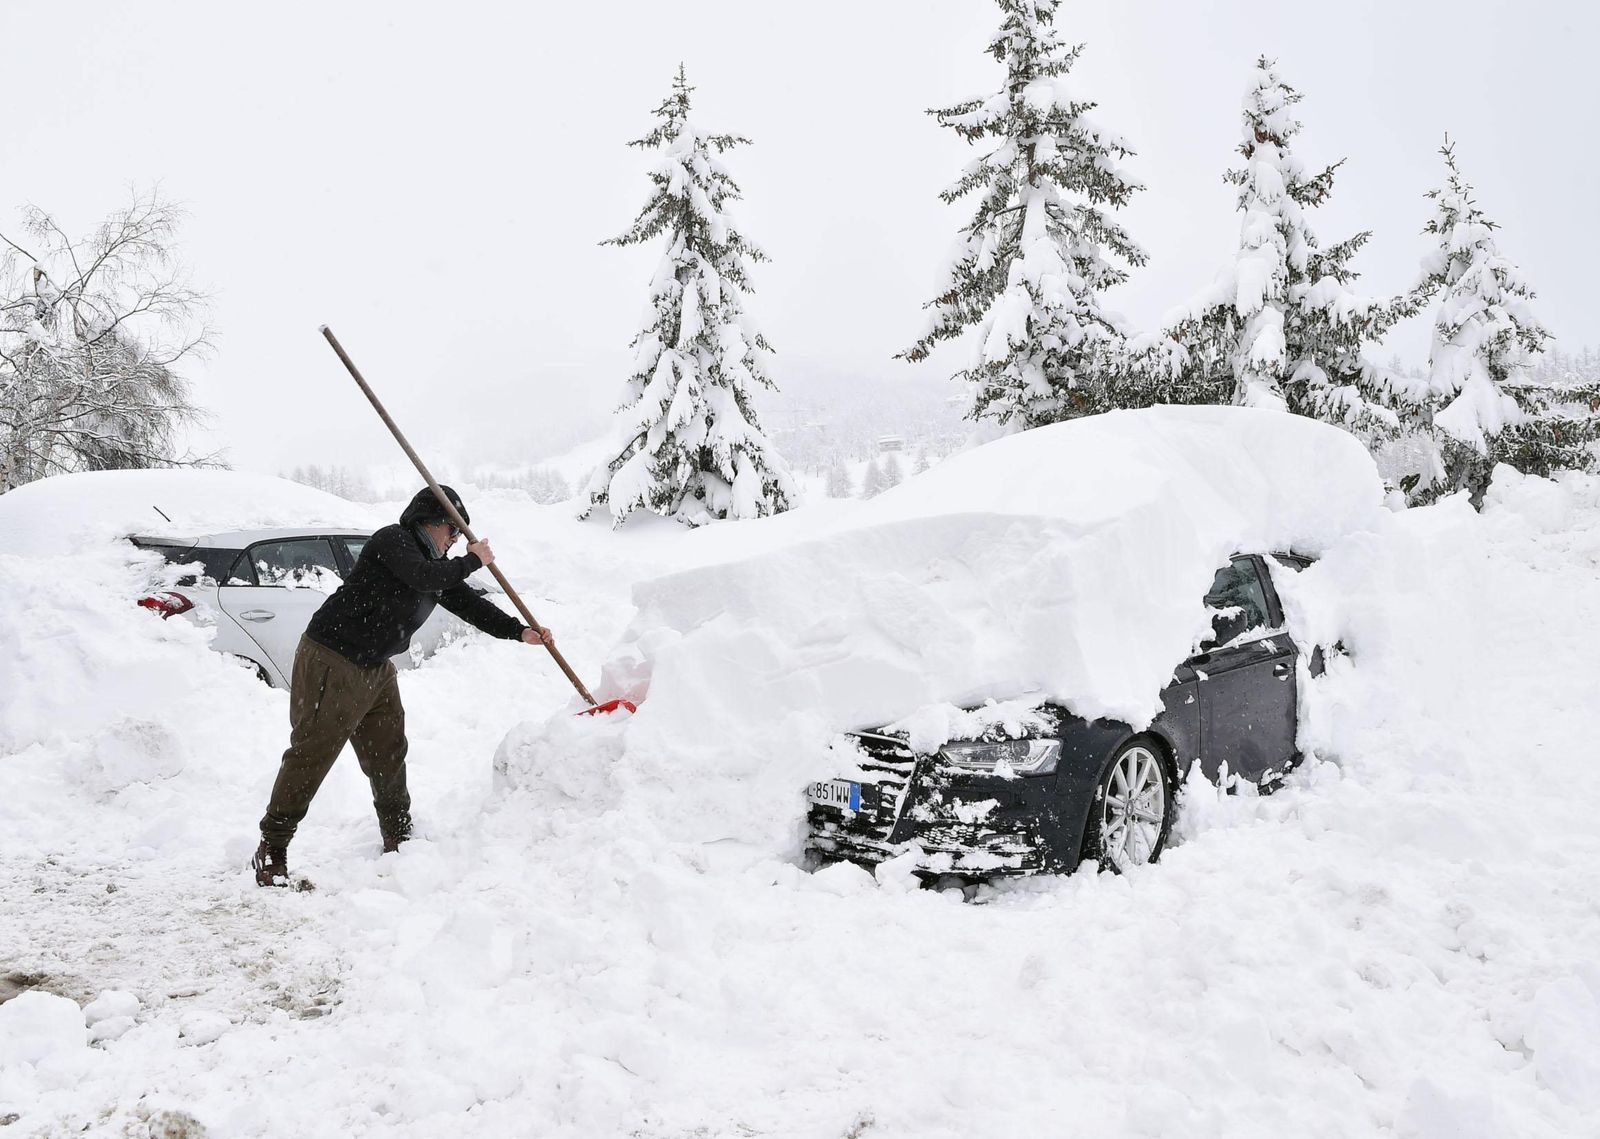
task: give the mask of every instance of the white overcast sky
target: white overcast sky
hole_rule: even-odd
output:
[[[28,202],[83,232],[137,187],[156,183],[191,211],[181,241],[196,281],[215,292],[219,351],[193,372],[199,397],[216,414],[209,437],[239,468],[278,471],[300,462],[363,463],[393,458],[392,446],[316,331],[329,322],[422,450],[446,460],[538,458],[567,446],[615,403],[657,251],[597,246],[629,223],[647,189],[644,156],[623,144],[644,132],[679,60],[686,63],[701,124],[754,139],[728,159],[747,196],[734,217],[774,258],[759,270],[752,312],[780,353],[775,376],[792,391],[817,374],[945,385],[964,347],[915,369],[890,358],[915,337],[946,252],[969,210],[936,199],[971,151],[922,112],[999,87],[1001,69],[982,50],[999,17],[988,0],[613,1],[609,3],[3,3],[0,80],[10,94],[0,138],[0,222],[9,231]],[[1122,216],[1153,259],[1113,301],[1143,327],[1207,282],[1236,239],[1233,191],[1219,180],[1237,145],[1240,100],[1255,56],[1268,53],[1303,94],[1301,153],[1312,164],[1347,156],[1333,203],[1313,217],[1326,241],[1369,227],[1376,235],[1358,265],[1372,294],[1404,289],[1415,275],[1440,140],[1450,131],[1462,166],[1540,295],[1540,311],[1565,348],[1599,343],[1595,61],[1600,14],[1589,0],[1348,0],[1340,5],[1178,0],[1066,0],[1057,24],[1089,46],[1073,76],[1104,124],[1123,133],[1139,153],[1129,168],[1148,188]],[[1410,329],[1391,346],[1420,363],[1426,336]]]

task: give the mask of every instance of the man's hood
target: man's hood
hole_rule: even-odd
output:
[[[413,530],[424,523],[450,521],[449,517],[430,488],[424,487],[413,498],[403,511],[398,521],[404,526]],[[441,485],[440,489],[446,496],[464,521],[470,524],[470,516],[460,497],[451,487]]]

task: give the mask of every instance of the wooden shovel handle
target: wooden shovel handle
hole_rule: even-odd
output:
[[[452,522],[471,544],[477,541],[471,529],[442,490],[422,460],[406,439],[329,327],[323,324],[320,330],[353,378],[425,481]],[[495,563],[487,567],[528,625],[536,629],[543,628]],[[545,647],[582,698],[593,706],[596,701],[554,644],[545,643]]]

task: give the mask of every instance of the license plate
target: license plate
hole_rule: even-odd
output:
[[[859,783],[846,780],[830,780],[813,783],[808,790],[808,797],[811,802],[821,805],[851,812],[858,812],[861,808],[861,788]]]

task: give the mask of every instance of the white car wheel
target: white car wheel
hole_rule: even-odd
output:
[[[1158,745],[1146,737],[1138,737],[1124,745],[1109,763],[1099,783],[1090,815],[1086,855],[1097,859],[1103,869],[1123,873],[1159,859],[1171,826],[1173,790],[1165,759]]]

